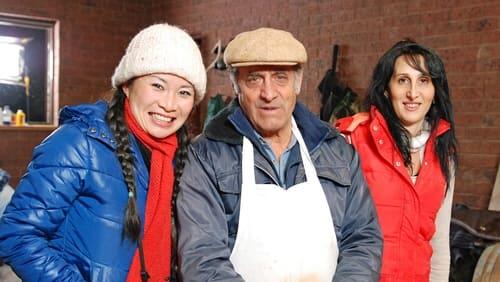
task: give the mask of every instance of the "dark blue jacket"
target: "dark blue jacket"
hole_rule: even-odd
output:
[[[256,183],[273,183],[279,185],[278,177],[270,161],[257,139],[251,126],[236,101],[210,121],[203,133],[190,147],[188,161],[181,179],[180,190],[177,200],[177,212],[179,227],[178,249],[181,274],[184,281],[244,281],[235,271],[229,259],[237,235],[239,215],[239,204],[241,188],[241,163],[242,135],[246,136],[254,145]],[[334,281],[378,281],[381,262],[382,236],[373,203],[360,168],[358,156],[337,131],[321,121],[302,105],[297,103],[293,114],[310,154],[327,199],[334,224],[339,247],[339,258]],[[287,187],[306,181],[297,142],[288,160],[284,185]]]
[[[127,239],[122,239],[124,212],[127,201],[127,193],[120,164],[115,154],[115,141],[105,120],[107,105],[104,101],[91,105],[84,105],[63,108],[60,115],[61,126],[34,149],[32,160],[0,222],[0,255],[14,270],[23,281],[125,281],[137,245]],[[143,223],[145,198],[149,174],[135,140],[131,137],[135,168],[139,213]]]

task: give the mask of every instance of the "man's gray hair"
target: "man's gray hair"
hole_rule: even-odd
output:
[[[239,95],[241,91],[239,86],[238,83],[238,76],[239,72],[238,67],[234,67],[228,66],[229,73],[229,77],[232,85],[233,90],[236,95]],[[294,90],[295,94],[299,94],[301,89],[303,70],[302,66],[301,65],[297,65],[295,70],[294,73],[295,78],[294,81]]]

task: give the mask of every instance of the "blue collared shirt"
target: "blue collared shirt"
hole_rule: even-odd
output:
[[[259,142],[262,147],[267,155],[267,156],[271,161],[276,172],[279,178],[280,184],[281,186],[285,186],[286,178],[286,172],[287,162],[291,153],[291,150],[297,141],[297,140],[292,131],[291,139],[287,147],[279,159],[277,159],[271,147],[267,142],[258,132],[254,130],[254,134],[256,135]]]

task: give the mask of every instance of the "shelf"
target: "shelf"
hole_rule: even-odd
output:
[[[27,125],[23,126],[5,125],[0,125],[0,131],[51,131],[57,128],[57,126],[49,124],[45,124],[47,125]]]

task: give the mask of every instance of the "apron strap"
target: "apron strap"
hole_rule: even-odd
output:
[[[313,181],[318,179],[316,171],[309,153],[308,149],[298,128],[294,118],[292,117],[292,132],[297,140],[299,144],[300,148],[300,152],[304,169],[305,170],[306,178],[307,181]]]

